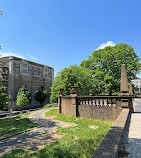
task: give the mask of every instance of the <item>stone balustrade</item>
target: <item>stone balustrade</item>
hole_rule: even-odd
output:
[[[78,96],[78,105],[89,105],[97,107],[99,106],[100,107],[115,107],[116,105],[116,103],[119,98],[116,96]]]
[[[132,112],[133,112],[132,100],[133,96],[128,96],[130,95],[124,96],[109,96],[105,95],[99,96],[79,96],[75,94],[73,96],[72,94],[68,96],[62,95],[60,95],[58,99],[58,112],[63,114],[67,114],[67,115],[83,117],[90,118],[98,119],[102,119],[109,120],[107,119],[115,120],[118,116],[119,114],[122,110],[122,108],[129,108],[131,113]],[[125,107],[125,102],[128,107]]]

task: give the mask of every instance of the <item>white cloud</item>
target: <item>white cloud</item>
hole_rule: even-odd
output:
[[[111,41],[107,41],[107,43],[100,44],[100,45],[97,49],[97,50],[102,49],[103,49],[108,46],[115,46],[116,44],[115,43]]]
[[[1,52],[0,54],[0,58],[9,56],[13,56],[17,57],[28,60],[34,61],[38,61],[39,59],[29,54],[30,55],[26,55],[28,56],[26,57],[21,54],[13,52],[8,52],[10,51],[6,52]]]
[[[1,52],[0,54],[0,58],[9,56],[13,56],[18,57],[24,59],[25,59],[27,58],[22,55],[18,53],[10,52]]]
[[[37,61],[40,60],[36,57],[29,54],[27,56],[33,61]]]

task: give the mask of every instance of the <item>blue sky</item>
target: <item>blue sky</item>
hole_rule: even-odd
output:
[[[1,54],[9,53],[14,54],[25,57],[26,59],[30,60],[54,67],[55,73],[68,66],[72,64],[80,64],[82,60],[87,59],[92,53],[96,49],[102,44],[106,44],[108,41],[108,45],[116,43],[126,43],[134,47],[137,53],[141,58],[141,10],[140,8],[141,4],[140,0],[78,0],[0,0],[0,10],[3,10],[3,14],[0,18],[0,44],[2,47]]]

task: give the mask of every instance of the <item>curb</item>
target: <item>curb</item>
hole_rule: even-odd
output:
[[[0,141],[6,139],[10,138],[14,136],[19,135],[30,131],[34,128],[23,131],[18,132],[11,134],[5,135],[7,136],[0,137]]]
[[[16,111],[12,113],[8,113],[0,114],[0,119],[9,118],[9,117],[18,115],[24,113],[32,112],[33,111],[42,110],[42,108],[38,108],[36,109],[32,109],[20,111]]]

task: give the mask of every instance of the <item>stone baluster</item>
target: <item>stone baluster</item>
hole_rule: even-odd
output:
[[[61,104],[61,97],[64,96],[65,89],[61,88],[60,89],[59,88],[60,94],[58,98],[58,113],[62,113]]]

